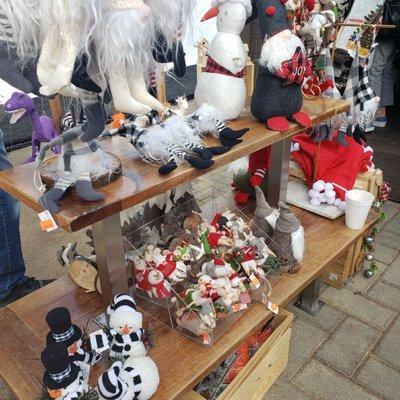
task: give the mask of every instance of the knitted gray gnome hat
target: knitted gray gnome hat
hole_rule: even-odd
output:
[[[274,212],[274,208],[271,207],[266,200],[263,190],[258,186],[255,187],[256,199],[256,206],[255,215],[262,218],[266,218]]]
[[[269,38],[282,31],[287,29],[291,29],[288,19],[287,11],[285,6],[286,0],[254,0],[257,6],[257,14],[258,12],[260,30],[263,38]]]
[[[285,203],[280,201],[278,204],[280,213],[280,215],[276,223],[275,230],[284,233],[290,234],[296,232],[300,226],[300,222],[289,207]]]

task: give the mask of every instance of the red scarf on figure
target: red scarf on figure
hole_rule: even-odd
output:
[[[220,74],[237,78],[242,78],[244,77],[246,72],[246,68],[243,69],[235,74],[234,74],[230,71],[221,65],[219,64],[213,59],[209,56],[207,58],[207,63],[204,72]]]

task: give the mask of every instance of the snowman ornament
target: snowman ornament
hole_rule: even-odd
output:
[[[206,67],[199,79],[195,93],[195,101],[197,108],[206,103],[213,106],[221,112],[225,119],[233,119],[240,116],[245,106],[246,94],[245,75],[247,56],[246,50],[240,36],[247,19],[252,13],[252,5],[250,0],[213,0],[211,9],[203,16],[202,22],[217,16],[217,32],[209,47]]]

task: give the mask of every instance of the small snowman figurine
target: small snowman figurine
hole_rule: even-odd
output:
[[[151,398],[157,390],[159,383],[159,374],[156,364],[148,356],[141,356],[137,357],[130,357],[123,363],[119,361],[114,362],[109,370],[103,373],[98,380],[98,391],[100,400],[131,400],[135,399],[142,400],[147,400]]]
[[[69,310],[63,307],[59,307],[50,311],[46,316],[46,321],[51,331],[47,335],[46,340],[47,346],[55,344],[63,344],[67,350],[70,357],[71,361],[78,365],[82,371],[84,379],[89,380],[90,366],[93,365],[101,359],[101,355],[95,352],[87,352],[82,349],[82,330],[77,326],[72,324]]]
[[[246,97],[245,73],[247,57],[246,50],[240,36],[247,19],[252,13],[252,5],[250,0],[213,0],[211,9],[204,15],[202,22],[217,16],[217,27],[218,31],[211,43],[209,48],[206,67],[199,79],[195,93],[195,101],[197,108],[206,103],[211,105],[220,111],[225,119],[233,119],[239,117],[244,110]]]
[[[136,304],[134,300],[131,296],[122,294],[117,294],[110,305],[107,309],[107,313],[109,317],[109,325],[111,329],[110,333],[112,337],[110,348],[110,357],[117,359],[125,359],[131,356],[141,356],[147,353],[142,339],[144,331],[142,327],[142,314],[137,311]]]
[[[45,370],[43,377],[43,383],[47,390],[50,397],[57,400],[78,400],[81,396],[83,394],[88,391],[88,385],[79,366],[71,361],[67,348],[61,343],[53,343],[46,347],[41,356],[41,360]]]

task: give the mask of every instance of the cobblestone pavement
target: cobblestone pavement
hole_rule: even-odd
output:
[[[292,305],[287,308],[295,314],[288,367],[266,395],[265,400],[368,400],[392,400],[399,399],[400,387],[400,204],[388,202],[384,205],[390,219],[380,225],[380,232],[377,237],[375,255],[378,262],[379,272],[371,279],[364,278],[362,271],[349,281],[341,291],[328,286],[322,290],[321,299],[326,303],[317,316],[312,317]],[[83,231],[70,235],[60,230],[53,233],[51,242],[39,229],[36,214],[22,205],[21,234],[28,273],[41,278],[48,277],[55,278],[65,273],[57,264],[55,254],[60,245],[72,241],[78,241],[84,254],[86,238]],[[212,187],[222,194],[230,190],[230,173],[224,170],[207,174],[195,183],[196,193],[206,192]],[[15,400],[4,384],[0,379],[0,400]],[[13,162],[24,158],[22,150],[12,153]],[[37,252],[38,244],[46,251]],[[46,254],[46,263],[42,255]],[[49,263],[49,258],[55,261]]]

